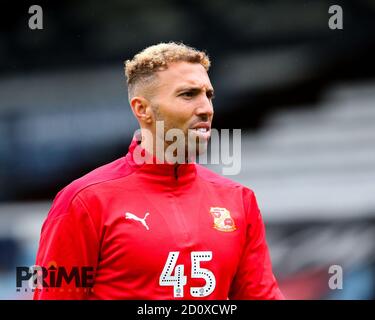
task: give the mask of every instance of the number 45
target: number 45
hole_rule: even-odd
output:
[[[216,284],[216,280],[214,274],[210,270],[200,267],[200,262],[205,261],[210,261],[212,258],[212,251],[196,251],[191,253],[192,268],[191,269],[191,278],[203,278],[206,282],[205,286],[201,287],[190,287],[190,294],[194,297],[204,297],[210,295],[214,291]],[[184,265],[181,264],[176,266],[177,261],[179,254],[179,251],[170,252],[159,279],[159,286],[173,286],[174,290],[174,297],[184,297],[184,292],[183,288],[187,282],[187,278],[184,274]],[[175,270],[175,274],[172,275],[173,270]]]

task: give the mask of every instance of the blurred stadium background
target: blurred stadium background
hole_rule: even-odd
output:
[[[55,1],[17,2],[16,8],[7,0],[2,7],[0,45],[0,299],[29,299],[30,293],[16,292],[15,267],[33,265],[41,226],[56,193],[68,183],[96,167],[124,155],[137,124],[132,115],[127,100],[123,62],[145,46],[163,41],[178,41],[207,50],[214,61],[210,75],[216,91],[214,127],[219,128],[242,128],[242,170],[238,175],[229,177],[255,190],[267,227],[267,234],[275,271],[282,290],[288,299],[375,299],[375,1],[365,0],[352,1],[300,0],[270,1],[213,1],[165,1],[109,0],[105,2],[84,0],[78,1]],[[32,32],[28,27],[28,9],[31,4],[41,4],[44,15],[44,30]],[[344,30],[328,29],[328,7],[334,4],[342,5],[344,15]],[[328,268],[332,265],[342,265],[344,276],[342,290],[330,290],[328,286]]]

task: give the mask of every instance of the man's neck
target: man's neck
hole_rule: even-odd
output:
[[[168,145],[165,141],[160,139],[157,141],[155,141],[159,138],[153,136],[153,140],[148,139],[144,136],[141,141],[141,147],[145,149],[147,153],[153,156],[159,160],[158,164],[159,163],[168,163],[168,155],[166,155],[166,151],[168,147]],[[184,163],[188,163],[193,161],[189,161],[187,152],[185,150],[184,154],[185,158]],[[177,163],[173,163],[176,167],[182,163],[175,162]]]

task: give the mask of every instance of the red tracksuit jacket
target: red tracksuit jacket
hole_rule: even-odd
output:
[[[262,218],[253,192],[244,186],[222,177],[195,163],[182,164],[176,169],[172,164],[136,164],[133,158],[133,152],[138,143],[134,138],[126,156],[99,168],[72,183],[58,193],[42,228],[36,264],[47,268],[52,264],[56,267],[64,267],[67,272],[74,267],[90,267],[94,269],[92,288],[80,288],[73,282],[62,282],[59,288],[44,288],[35,290],[34,299],[279,299],[283,298],[273,274]]]

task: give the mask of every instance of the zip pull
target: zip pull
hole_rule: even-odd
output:
[[[175,180],[178,180],[178,176],[177,172],[178,168],[179,165],[177,163],[174,168],[174,174]]]

